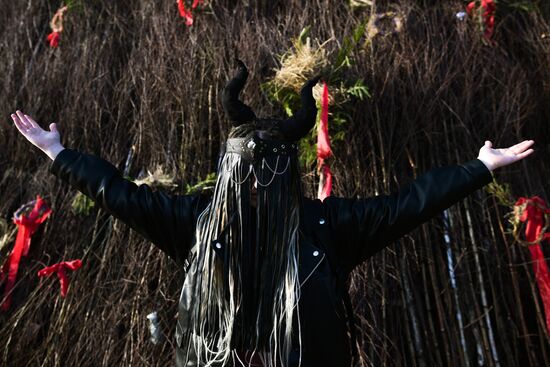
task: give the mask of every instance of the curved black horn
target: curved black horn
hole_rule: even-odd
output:
[[[298,140],[307,135],[310,130],[314,127],[317,114],[317,109],[315,100],[313,96],[312,90],[319,80],[320,76],[314,78],[307,81],[303,86],[300,93],[301,97],[301,108],[293,116],[286,120],[280,122],[280,129],[288,140]]]
[[[239,92],[243,89],[248,77],[248,70],[242,61],[237,59],[236,61],[238,68],[237,74],[226,85],[222,93],[222,105],[227,116],[234,124],[236,126],[254,120],[256,117],[251,108],[239,100]]]

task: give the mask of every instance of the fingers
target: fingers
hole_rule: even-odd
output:
[[[521,148],[524,150],[528,148],[534,144],[535,142],[532,140],[528,140],[524,142],[523,141]]]
[[[522,153],[516,155],[516,158],[517,156],[518,160],[520,160],[528,156],[534,152],[534,149],[528,149],[528,150]]]
[[[28,134],[27,133],[27,129],[25,125],[21,122],[17,115],[13,114],[11,116],[17,129],[24,135]]]
[[[23,126],[24,126],[28,129],[33,128],[40,128],[39,124],[30,116],[21,112],[20,110],[16,110],[16,115]]]
[[[516,154],[520,153],[534,144],[534,141],[532,140],[524,140],[524,141],[517,144],[509,148],[510,150]]]
[[[21,111],[17,110],[16,113],[17,116],[22,126],[23,126],[27,129],[30,129],[32,126],[27,120],[24,115]]]
[[[38,123],[30,116],[25,114],[24,115],[29,123],[33,126],[31,127],[39,127]]]

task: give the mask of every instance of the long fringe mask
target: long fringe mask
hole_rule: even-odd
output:
[[[246,353],[260,359],[264,367],[287,366],[294,336],[299,341],[299,331],[292,328],[299,297],[298,262],[298,243],[301,200],[300,179],[296,155],[290,151],[296,148],[293,143],[279,142],[277,153],[254,159],[241,152],[237,154],[229,145],[220,163],[218,177],[212,201],[198,219],[195,267],[188,275],[193,277],[191,302],[188,322],[189,328],[184,338],[188,348],[194,348],[200,366],[249,365],[238,358]],[[277,150],[277,145],[265,145],[266,140],[229,139],[237,144],[248,144],[249,149],[257,143],[270,150]],[[257,181],[257,198],[251,198],[251,188]],[[252,200],[256,200],[256,207],[251,206]]]

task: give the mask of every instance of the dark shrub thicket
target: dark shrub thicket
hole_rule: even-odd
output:
[[[55,211],[34,237],[30,254],[22,262],[10,312],[0,314],[1,365],[14,366],[116,366],[167,365],[172,362],[175,318],[183,273],[156,248],[98,208],[88,216],[75,214],[70,207],[76,192],[49,174],[50,161],[17,132],[8,115],[18,108],[35,117],[44,127],[57,120],[64,146],[99,155],[124,170],[130,151],[134,152],[125,173],[132,178],[162,165],[164,172],[175,178],[177,194],[214,171],[219,148],[229,129],[219,101],[219,92],[231,73],[234,53],[247,63],[252,74],[242,97],[261,115],[283,113],[258,86],[273,77],[279,58],[304,27],[311,26],[311,38],[322,41],[335,37],[326,47],[334,53],[354,28],[369,15],[392,9],[405,19],[403,32],[359,43],[352,53],[354,64],[343,73],[348,80],[363,79],[373,97],[346,108],[349,122],[344,125],[345,141],[333,146],[334,195],[364,197],[392,192],[431,167],[473,160],[486,139],[503,148],[524,139],[535,139],[537,152],[523,162],[494,172],[498,182],[511,184],[513,195],[548,197],[549,154],[550,28],[540,12],[499,11],[493,46],[486,45],[471,21],[458,21],[454,14],[464,8],[463,2],[445,1],[424,5],[411,0],[396,2],[376,1],[373,8],[354,9],[342,1],[210,1],[210,5],[195,13],[195,25],[186,29],[173,1],[84,1],[66,16],[60,47],[52,50],[44,41],[59,1],[8,1],[0,7],[0,214],[10,230],[12,212],[40,193]],[[504,216],[509,210],[483,189],[448,210],[449,227],[440,215],[378,254],[354,273],[350,283],[360,332],[363,365],[411,366],[528,365],[550,365],[549,339],[527,249],[515,245]],[[56,279],[38,280],[35,273],[45,265],[81,257],[84,266],[73,275],[67,299],[60,298]],[[158,311],[165,340],[160,346],[150,343],[146,315],[154,310]],[[444,230],[449,229],[457,288],[451,287]],[[314,167],[305,167],[304,182],[308,195],[316,195]],[[0,252],[4,260],[14,238]],[[463,328],[456,319],[460,312]]]

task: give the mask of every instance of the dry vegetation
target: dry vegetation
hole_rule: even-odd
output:
[[[210,1],[210,5],[195,13],[195,24],[187,29],[177,14],[175,1],[121,1],[91,0],[66,15],[60,48],[51,50],[44,41],[59,1],[5,1],[0,10],[0,217],[9,224],[0,227],[0,244],[5,233],[12,235],[9,246],[0,246],[2,260],[13,242],[11,215],[21,205],[41,193],[53,207],[54,213],[35,235],[30,255],[22,261],[11,310],[0,315],[0,366],[165,366],[171,364],[174,347],[172,339],[183,273],[161,252],[97,207],[88,216],[75,214],[70,206],[77,193],[49,174],[49,159],[23,139],[12,125],[8,114],[20,108],[45,125],[57,120],[65,146],[103,156],[132,178],[163,165],[163,174],[174,178],[177,188],[162,188],[179,194],[214,170],[220,142],[226,138],[229,126],[222,112],[218,94],[230,74],[235,52],[248,65],[252,75],[242,97],[261,115],[284,114],[258,87],[272,78],[279,59],[304,27],[311,26],[311,39],[334,40],[325,46],[333,52],[354,27],[374,12],[395,11],[403,17],[403,29],[396,34],[376,37],[353,50],[354,64],[343,73],[350,80],[363,79],[373,97],[348,110],[350,124],[345,125],[345,143],[334,146],[335,195],[364,197],[391,192],[431,167],[459,163],[475,158],[485,139],[500,147],[533,138],[537,152],[523,162],[496,172],[497,181],[509,183],[515,196],[538,195],[548,200],[550,133],[550,29],[542,14],[522,11],[500,14],[495,33],[496,46],[486,46],[475,27],[454,17],[465,3],[450,0],[428,6],[412,0],[397,2],[373,1],[375,8],[350,8],[347,2],[322,0],[308,1],[286,0]],[[550,365],[550,345],[527,249],[514,244],[504,214],[509,210],[483,189],[449,210],[450,223],[439,216],[377,255],[355,272],[350,285],[362,335],[363,364],[377,366],[469,366],[481,361],[487,366]],[[36,272],[45,265],[76,258],[83,259],[83,267],[74,274],[67,298],[61,299],[56,279],[38,280]],[[146,315],[154,310],[158,311],[166,341],[158,346],[150,342]],[[457,286],[451,287],[444,231],[449,230]],[[312,196],[317,191],[312,168],[304,171],[305,190]],[[461,311],[465,346],[462,342],[456,311]]]

